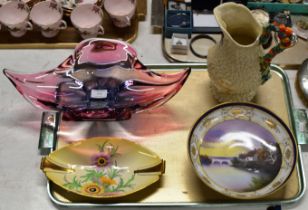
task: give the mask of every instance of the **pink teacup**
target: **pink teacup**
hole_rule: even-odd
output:
[[[63,19],[62,21],[63,12],[62,7],[60,4],[53,0],[46,0],[48,1],[43,1],[38,3],[34,5],[30,13],[30,18],[33,23],[39,27],[40,27],[42,35],[49,38],[53,37],[57,35],[59,31],[67,28],[67,24]]]
[[[101,24],[102,24],[103,16],[103,12],[101,8],[94,4],[81,4],[74,8],[73,10],[70,17],[71,21],[75,28],[79,31],[81,36],[85,39],[93,37],[95,37],[99,34],[100,35],[104,34],[104,29]]]
[[[134,16],[136,8],[137,3],[136,0],[105,0],[104,3],[104,8],[111,18],[114,25],[118,27],[126,27],[131,25],[131,18]]]
[[[102,1],[104,0],[56,0],[61,2],[63,8],[69,10],[71,10],[77,6],[77,5],[82,4],[98,4]]]
[[[29,19],[29,12],[30,10],[28,6],[24,3],[20,1],[11,1],[6,3],[0,7],[0,23],[5,26],[7,27],[10,32],[11,35],[15,37],[19,37],[23,36],[26,32],[27,30],[31,30],[33,29],[32,24],[28,21]]]

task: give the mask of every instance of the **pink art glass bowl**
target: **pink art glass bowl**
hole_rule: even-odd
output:
[[[138,60],[136,50],[126,43],[121,41],[106,39],[95,38],[82,41],[75,49],[74,53],[70,56],[56,68],[38,73],[30,74],[26,74],[16,73],[8,69],[4,69],[4,73],[10,80],[16,88],[30,103],[39,108],[50,111],[62,111],[65,120],[103,120],[107,119],[116,120],[122,120],[131,118],[131,114],[162,105],[175,95],[181,88],[184,84],[190,73],[191,69],[186,69],[180,72],[172,74],[163,74],[151,71]]]

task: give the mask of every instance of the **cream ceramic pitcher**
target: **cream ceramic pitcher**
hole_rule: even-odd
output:
[[[221,42],[209,49],[208,58],[208,70],[211,81],[211,91],[213,95],[219,102],[232,101],[248,101],[252,100],[256,93],[258,87],[270,78],[270,72],[269,68],[272,58],[277,54],[281,52],[286,48],[292,46],[296,41],[296,37],[290,28],[274,23],[264,27],[255,19],[249,9],[242,5],[234,3],[224,3],[214,9],[214,15],[223,33],[223,37]],[[263,52],[262,44],[268,40],[272,31],[276,33],[280,41],[276,46],[271,49],[265,56]]]

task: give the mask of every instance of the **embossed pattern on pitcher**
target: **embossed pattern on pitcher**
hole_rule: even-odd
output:
[[[211,89],[213,97],[220,102],[231,101],[251,101],[256,94],[258,87],[270,78],[270,63],[274,56],[281,52],[288,47],[292,46],[287,40],[295,38],[293,34],[282,33],[278,27],[270,25],[266,32],[272,31],[277,32],[280,42],[265,55],[262,46],[262,40],[268,33],[264,34],[262,25],[256,20],[248,8],[242,5],[233,3],[224,3],[214,9],[214,14],[217,21],[220,26],[223,33],[223,37],[221,42],[209,49],[208,60],[209,76],[211,80]]]

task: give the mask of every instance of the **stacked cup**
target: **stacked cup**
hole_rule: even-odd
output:
[[[62,6],[58,3],[56,1],[48,0],[47,1],[43,1],[36,4],[32,7],[30,14],[30,18],[33,23],[40,28],[41,32],[44,37],[50,38],[56,36],[59,32],[59,30],[63,30],[67,28],[67,24],[63,19],[62,21],[63,13]]]
[[[20,37],[24,35],[28,30],[33,30],[33,26],[32,25],[29,21],[29,14],[30,10],[26,3],[19,1],[10,1],[0,7],[0,25],[3,25],[7,27],[11,35],[15,37]]]
[[[42,36],[49,38],[55,37],[59,32],[59,31],[67,28],[67,24],[63,19],[63,8],[65,5],[61,3],[61,0],[50,0],[40,1],[32,6],[31,10],[23,0],[11,0],[0,6],[0,31],[2,26],[6,26],[11,35],[15,37],[21,37],[29,30],[33,30],[33,25],[41,31]],[[102,25],[103,17],[102,5],[98,6],[98,4],[102,2],[101,0],[92,0],[89,2],[80,2],[75,4],[70,14],[70,19],[73,26],[77,29],[83,39],[94,37],[104,34],[104,29]],[[134,16],[136,10],[137,0],[104,0],[104,7],[111,19],[114,25],[121,28],[130,26],[132,17]]]
[[[137,2],[136,0],[104,0],[104,7],[106,11],[111,18],[114,25],[121,28],[130,26],[131,24],[131,20],[135,13]]]
[[[70,18],[73,25],[79,32],[82,37],[82,38],[86,39],[87,38],[95,37],[99,34],[100,35],[104,34],[104,29],[102,25],[103,17],[103,13],[102,9],[98,6],[94,4],[84,3],[85,4],[80,4],[75,7],[72,12]]]
[[[0,7],[0,28],[1,30],[1,25],[6,26],[11,35],[15,37],[20,37],[26,34],[27,30],[33,30],[33,24],[39,28],[43,36],[48,38],[56,36],[60,30],[66,29],[67,25],[65,21],[61,19],[63,15],[62,6],[54,0],[49,0],[40,2],[34,5],[30,12],[30,9],[25,2],[19,0],[9,1]]]

